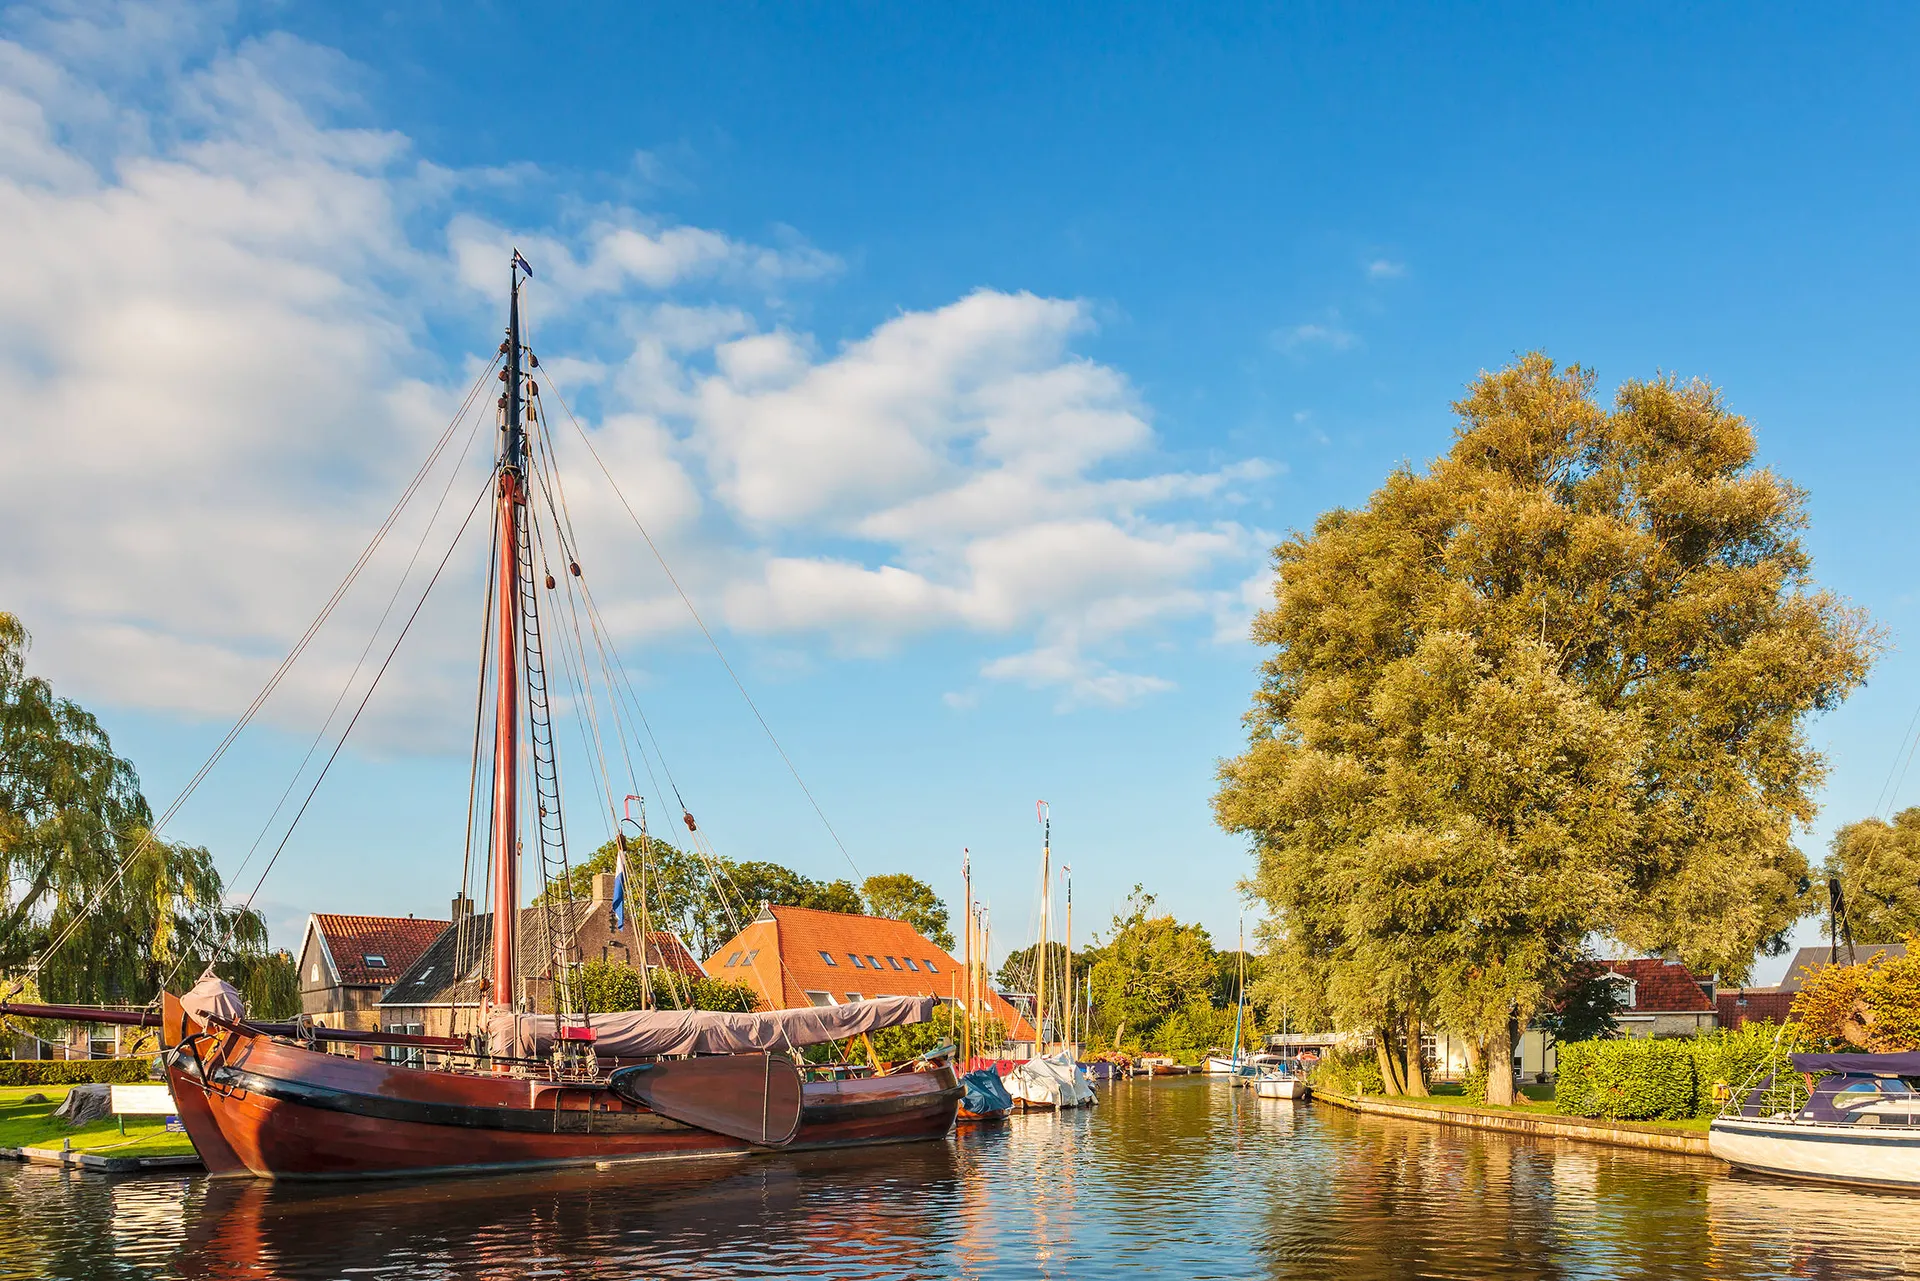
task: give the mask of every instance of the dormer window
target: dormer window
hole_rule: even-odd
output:
[[[363,954],[363,962],[366,967],[372,969],[382,969],[387,968],[387,962],[385,956],[378,954]]]
[[[1613,974],[1609,978],[1614,987],[1615,996],[1621,1008],[1630,1010],[1637,1007],[1637,982],[1625,975]]]

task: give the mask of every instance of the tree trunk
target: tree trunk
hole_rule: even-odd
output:
[[[1124,1018],[1119,1024],[1116,1030],[1114,1038],[1113,1047],[1114,1051],[1118,1052],[1120,1048],[1126,1024]]]
[[[1408,1021],[1405,1046],[1406,1062],[1406,1094],[1416,1097],[1428,1097],[1430,1093],[1422,1057],[1421,1022],[1417,1017],[1410,1017]]]
[[[1401,1066],[1392,1046],[1392,1039],[1389,1029],[1382,1027],[1376,1029],[1375,1044],[1377,1061],[1386,1093],[1393,1095],[1404,1095],[1406,1091]]]
[[[1503,1023],[1493,1035],[1488,1038],[1485,1061],[1488,1070],[1487,1087],[1487,1104],[1494,1106],[1510,1106],[1514,1101],[1512,1062],[1512,1041],[1511,1024]]]
[[[1481,1042],[1476,1038],[1464,1040],[1463,1047],[1469,1072],[1478,1071],[1484,1059],[1484,1050]]]

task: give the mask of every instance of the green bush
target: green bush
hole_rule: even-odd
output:
[[[1462,1097],[1465,1102],[1476,1105],[1484,1105],[1487,1101],[1489,1070],[1483,1065],[1471,1070],[1462,1080]]]
[[[0,1060],[0,1086],[46,1086],[97,1083],[137,1084],[149,1080],[154,1060],[149,1057],[93,1060]]]
[[[1555,1109],[1564,1114],[1619,1120],[1671,1119],[1692,1116],[1695,1108],[1698,1075],[1691,1041],[1636,1038],[1577,1042],[1560,1047]]]
[[[1314,1069],[1310,1079],[1314,1087],[1345,1095],[1385,1094],[1385,1086],[1373,1051],[1341,1048],[1336,1047],[1328,1050]]]

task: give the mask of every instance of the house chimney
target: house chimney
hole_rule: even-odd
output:
[[[616,877],[613,873],[601,873],[593,875],[592,882],[592,901],[596,903],[607,902],[613,900]]]
[[[453,924],[457,926],[463,921],[471,917],[473,913],[473,900],[467,896],[463,894],[454,896],[451,902],[451,919]]]

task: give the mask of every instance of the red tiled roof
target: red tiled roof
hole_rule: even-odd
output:
[[[795,1008],[811,1004],[808,992],[827,992],[836,1003],[882,995],[931,995],[947,999],[962,998],[963,965],[904,922],[889,918],[839,913],[785,906],[771,906],[708,959],[706,969],[714,977],[752,982],[775,1008]],[[1032,1040],[1032,1027],[1005,999],[990,994],[987,1002],[1015,1040]]]
[[[1642,1014],[1661,1013],[1691,1013],[1714,1012],[1714,1003],[1708,999],[1705,991],[1684,964],[1655,957],[1606,962],[1609,972],[1631,979],[1635,985],[1635,1004],[1626,1013]]]
[[[1734,989],[1718,993],[1715,1000],[1718,1026],[1724,1029],[1735,1029],[1748,1022],[1767,1021],[1783,1024],[1789,1018],[1794,993],[1777,988]]]
[[[344,986],[387,986],[404,973],[451,924],[444,920],[317,913],[313,917]],[[385,966],[368,966],[366,957],[384,959]]]

